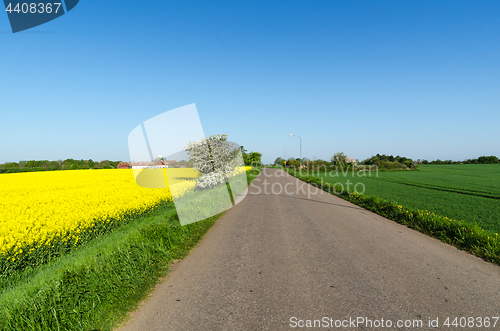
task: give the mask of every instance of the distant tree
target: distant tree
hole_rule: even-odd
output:
[[[478,163],[481,164],[489,164],[500,163],[499,159],[495,156],[480,156],[478,159]]]
[[[290,168],[294,168],[298,169],[300,166],[300,159],[296,159],[290,158],[286,161],[286,166]]]
[[[249,163],[249,153],[248,155],[246,148],[245,150],[244,146],[240,146],[241,151],[242,155],[245,165],[248,165]]]
[[[245,160],[245,165],[254,166],[259,166],[262,164],[261,161],[262,154],[257,152],[252,152],[250,153],[249,153],[246,162]]]
[[[48,169],[50,171],[59,170],[61,169],[61,165],[56,161],[51,161]]]
[[[47,171],[50,165],[50,162],[47,160],[46,160],[42,162],[41,167],[43,170]]]
[[[116,169],[118,164],[119,163],[123,161],[121,161],[110,161],[111,168]]]
[[[323,171],[327,171],[327,170],[329,167],[328,162],[324,161],[325,160],[317,159],[319,160],[311,161],[308,168],[312,169],[310,170]]]
[[[254,152],[248,153],[244,146],[240,146],[240,148],[245,165],[249,166],[252,165],[260,166],[261,164],[261,160],[262,154],[257,152]]]
[[[25,166],[29,168],[33,168],[37,167],[37,161],[33,160],[28,160],[30,161],[27,161]]]
[[[102,166],[102,169],[112,169],[111,162],[108,160],[104,160],[98,163]]]
[[[331,159],[332,164],[333,164],[339,167],[345,166],[347,163],[347,155],[343,152],[338,152],[334,154]]]

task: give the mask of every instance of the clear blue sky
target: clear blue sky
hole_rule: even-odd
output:
[[[278,146],[287,147],[287,156],[299,157],[299,141],[289,133],[302,136],[302,156],[328,159],[338,150],[360,160],[379,153],[407,156],[412,158],[461,160],[486,155],[500,155],[499,133],[500,111],[500,1],[223,1],[81,1],[75,9],[58,19],[25,32],[12,34],[6,13],[0,15],[0,162],[36,159],[94,159],[129,160],[127,138],[131,130],[142,122],[165,111],[196,102],[205,134],[229,133],[231,139],[247,149],[261,152],[266,163],[284,154]]]

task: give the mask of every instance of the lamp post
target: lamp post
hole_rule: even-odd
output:
[[[279,148],[283,148],[284,150],[284,159],[286,162],[286,148],[280,146]]]
[[[291,134],[290,133],[291,138],[293,136],[299,137],[300,141],[300,165],[301,163],[301,158],[302,160],[301,151],[301,137],[297,135]]]

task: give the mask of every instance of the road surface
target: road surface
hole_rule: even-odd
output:
[[[176,263],[168,276],[121,330],[295,330],[299,329],[372,330],[396,329],[407,330],[460,330],[465,321],[474,327],[462,328],[470,330],[500,330],[500,320],[493,329],[494,317],[500,316],[500,267],[492,264],[363,209],[302,182],[277,169],[264,169],[252,185],[248,196],[239,204],[230,210],[217,222],[197,248],[183,261]],[[443,325],[448,317],[451,325],[455,317],[459,327]],[[486,322],[489,316],[490,328],[478,327]]]

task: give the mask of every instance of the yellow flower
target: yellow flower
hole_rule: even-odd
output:
[[[197,177],[198,173],[189,168],[166,169],[168,188],[144,188],[135,183],[133,170],[117,170],[116,169],[59,171],[6,174],[0,174],[0,211],[0,256],[11,250],[15,254],[21,254],[26,246],[40,248],[45,246],[52,247],[55,242],[72,240],[76,246],[81,240],[79,234],[94,226],[99,222],[110,223],[120,222],[127,216],[139,215],[165,202],[190,192],[194,187],[196,181],[184,179]],[[250,170],[252,167],[238,167],[237,173]],[[14,257],[4,256],[14,261]],[[29,253],[35,249],[30,248]]]
[[[51,246],[55,240],[68,240],[75,236],[78,243],[78,234],[95,225],[97,221],[110,222],[114,220],[119,222],[127,215],[135,215],[140,214],[158,205],[164,201],[172,200],[170,189],[149,189],[138,186],[135,182],[132,170],[120,170],[108,169],[106,170],[81,170],[4,174],[0,175],[0,192],[2,196],[0,203],[0,255],[14,248],[22,253],[20,249],[30,245],[40,247],[44,245]],[[184,193],[189,189],[185,188]]]

